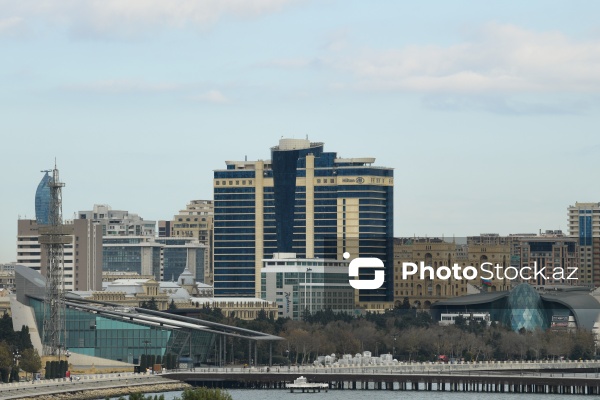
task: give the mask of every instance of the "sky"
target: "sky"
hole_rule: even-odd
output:
[[[16,261],[17,218],[34,218],[34,194],[43,170],[54,167],[55,158],[63,181],[63,212],[66,219],[98,203],[133,212],[149,220],[171,219],[190,199],[212,199],[212,170],[225,168],[225,160],[269,159],[269,149],[282,137],[308,138],[343,157],[376,157],[376,164],[395,168],[394,236],[462,236],[493,232],[503,234],[567,228],[567,207],[577,202],[599,202],[600,111],[600,1],[480,1],[228,0],[0,0],[0,183],[3,189],[0,211],[0,262]]]

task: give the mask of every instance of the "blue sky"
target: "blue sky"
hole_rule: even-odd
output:
[[[65,183],[63,212],[66,218],[99,202],[135,212],[147,219],[169,219],[191,199],[212,198],[212,169],[224,168],[224,160],[269,158],[269,149],[282,136],[324,141],[327,150],[346,157],[375,156],[378,164],[395,168],[395,235],[463,236],[487,232],[535,232],[539,229],[566,229],[566,208],[577,201],[600,201],[598,184],[600,79],[600,3],[585,1],[440,1],[408,2],[395,1],[209,0],[126,0],[0,0],[0,110],[2,207],[0,213],[0,263],[16,260],[16,218],[34,216],[34,193],[43,169],[51,168],[56,156]]]

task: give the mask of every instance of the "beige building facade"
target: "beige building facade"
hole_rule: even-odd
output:
[[[101,227],[90,220],[76,219],[77,220],[66,221],[64,225],[70,234],[70,244],[64,245],[64,267],[63,272],[65,291],[102,290],[102,234]],[[17,245],[17,263],[32,268],[45,276],[47,267],[47,252],[39,241],[39,227],[35,220],[18,220]]]
[[[569,236],[577,239],[579,247],[579,272],[580,284],[592,286],[596,288],[600,287],[600,203],[594,202],[576,202],[575,205],[568,206],[568,216]]]
[[[214,204],[212,200],[192,200],[187,204],[186,209],[182,210],[174,216],[172,221],[159,221],[159,230],[164,230],[166,236],[177,237],[193,238],[197,239],[199,243],[206,246],[208,250],[204,268],[204,282],[209,285],[213,285],[213,228]]]
[[[494,265],[499,264],[503,271],[509,264],[510,256],[510,246],[495,239],[482,235],[467,238],[467,244],[457,244],[454,239],[432,238],[394,238],[394,288],[395,306],[399,308],[407,298],[411,307],[422,309],[428,309],[434,302],[454,297],[463,296],[471,293],[473,289],[481,291],[500,291],[509,289],[509,282],[504,279],[494,279],[484,282],[480,277],[485,275],[481,268],[482,263],[490,262]],[[478,279],[456,279],[453,273],[448,279],[440,279],[437,272],[441,266],[452,268],[456,262],[463,270],[469,265],[478,270]],[[403,280],[402,267],[404,262],[413,263],[420,267],[421,261],[426,266],[432,267],[434,273],[425,273],[422,280],[419,272],[413,275],[408,275]]]

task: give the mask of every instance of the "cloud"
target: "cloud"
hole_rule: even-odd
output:
[[[224,95],[222,91],[214,88],[210,89],[207,83],[196,82],[192,83],[152,82],[137,80],[123,79],[97,81],[67,84],[59,87],[59,90],[68,93],[80,93],[86,95],[92,95],[121,96],[125,95],[136,96],[142,95],[143,96],[153,95],[160,96],[172,96],[189,101],[206,103],[223,104],[229,103],[230,99]],[[235,90],[235,85],[228,85],[229,90]]]
[[[230,100],[221,92],[217,90],[209,90],[209,91],[202,93],[198,95],[190,96],[190,99],[195,101],[212,103],[221,104],[228,103]]]
[[[260,67],[290,69],[306,68],[315,63],[315,60],[310,58],[288,58],[284,59],[276,59],[265,62],[258,65]]]
[[[63,26],[76,35],[81,36],[109,38],[136,37],[143,36],[163,28],[194,28],[207,29],[224,16],[231,15],[242,18],[252,18],[279,11],[289,4],[298,2],[303,0],[130,0],[46,0],[42,2],[22,0],[0,0],[0,8],[4,13],[10,12],[24,20],[40,20],[46,23]]]
[[[600,90],[600,40],[574,41],[559,32],[535,32],[512,25],[502,25],[491,22],[459,43],[446,47],[435,45],[414,45],[396,49],[378,50],[366,48],[330,53],[325,59],[326,65],[336,70],[348,72],[352,78],[344,82],[337,81],[336,86],[362,90],[473,94],[484,93],[544,93],[553,92],[594,93]]]
[[[0,37],[12,36],[23,30],[23,19],[16,16],[0,19]]]
[[[160,93],[182,90],[183,86],[178,84],[166,83],[151,83],[142,81],[124,80],[104,80],[104,81],[70,84],[62,87],[63,90],[74,92],[80,92],[106,94],[137,94]]]

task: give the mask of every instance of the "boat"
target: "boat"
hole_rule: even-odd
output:
[[[313,393],[317,392],[321,392],[321,390],[328,391],[329,387],[328,383],[309,383],[306,377],[302,376],[294,380],[294,383],[285,385],[290,389],[290,393],[294,393],[294,390],[301,390],[303,393],[312,391]]]

